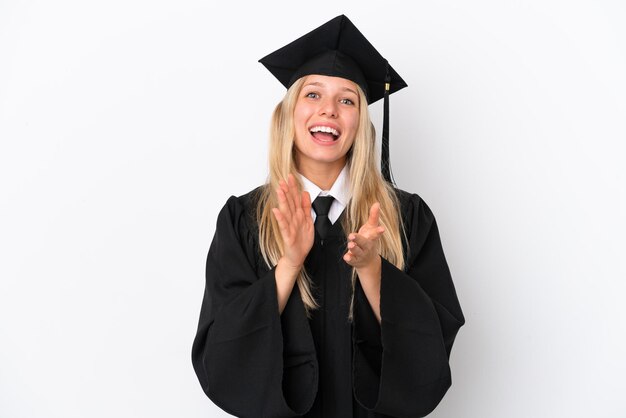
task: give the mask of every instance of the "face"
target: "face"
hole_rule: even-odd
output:
[[[345,163],[347,153],[354,142],[359,120],[359,99],[356,84],[349,80],[337,77],[317,75],[310,75],[306,78],[296,103],[294,113],[296,160],[301,173],[304,168],[342,167]]]

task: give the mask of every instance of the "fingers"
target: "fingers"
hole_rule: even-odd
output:
[[[293,175],[289,173],[288,178],[289,191],[291,195],[291,201],[293,204],[295,214],[301,207],[301,195],[295,179]]]
[[[280,230],[283,235],[287,232],[288,228],[288,226],[285,220],[284,216],[278,208],[272,208],[272,212],[278,223],[279,227]]]
[[[308,192],[304,191],[303,193],[302,191],[302,208],[304,212],[304,216],[305,220],[307,223],[309,222],[313,223],[311,212],[311,200],[310,195]]]
[[[289,259],[294,261],[303,260],[309,252],[314,240],[314,232],[313,223],[311,215],[311,200],[309,194],[305,192],[300,192],[298,185],[294,176],[290,174],[286,180],[280,180],[278,185],[275,190],[278,206],[271,209],[284,243],[284,248],[283,255]]]
[[[348,242],[347,247],[348,250],[343,259],[347,261],[355,261],[358,259],[366,258],[369,252],[373,251],[373,242],[361,241],[363,243],[358,244],[355,239]]]
[[[279,223],[282,232],[286,232],[288,229],[299,228],[299,225],[307,226],[311,226],[313,222],[311,214],[311,202],[310,195],[306,192],[300,192],[294,176],[289,174],[287,180],[280,180],[276,192],[278,203],[278,208],[276,209],[279,213],[274,215]]]
[[[349,242],[347,246],[349,251],[347,252],[354,256],[359,257],[363,256],[365,254],[364,251],[356,242],[352,241],[353,242]]]
[[[378,226],[374,228],[368,228],[364,231],[359,231],[359,233],[351,233],[348,237],[349,242],[354,242],[358,245],[363,248],[369,245],[369,243],[376,241],[380,236],[384,233],[385,229],[383,226]]]
[[[289,209],[292,215],[295,215],[296,207],[296,205],[294,201],[293,193],[293,189],[289,183],[291,182],[289,177],[287,181],[288,182],[283,181],[281,182],[281,186],[285,195],[287,203],[289,207]]]
[[[287,217],[291,218],[292,214],[291,208],[288,201],[288,197],[283,187],[283,182],[281,181],[278,188],[276,190],[278,201],[278,208],[283,215]]]
[[[275,190],[278,198],[279,208],[284,215],[290,218],[296,216],[297,212],[297,209],[301,207],[301,197],[299,196],[298,187],[292,174],[289,174],[287,181],[283,180],[279,180],[279,187]]]
[[[370,209],[369,216],[367,223],[369,225],[373,227],[377,227],[379,225],[380,205],[377,201],[371,207]]]
[[[373,256],[378,254],[378,241],[381,234],[385,232],[385,228],[381,226],[373,227],[366,224],[358,233],[349,233],[347,247],[348,251],[344,254],[343,259],[349,264],[356,267],[362,263],[367,263],[367,260],[371,260]]]

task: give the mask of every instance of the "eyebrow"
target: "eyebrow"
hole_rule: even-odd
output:
[[[310,86],[325,87],[327,86],[323,83],[319,82],[313,82],[311,83],[307,83],[304,87]],[[358,97],[358,95],[356,91],[347,87],[343,87],[342,90],[342,91],[346,91],[350,92],[354,94]]]

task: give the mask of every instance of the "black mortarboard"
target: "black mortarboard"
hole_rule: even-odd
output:
[[[311,74],[316,74],[341,77],[351,80],[360,86],[366,94],[369,105],[382,98],[385,98],[383,128],[381,169],[385,179],[390,182],[388,119],[389,110],[388,95],[407,86],[405,82],[346,16],[340,15],[278,50],[259,60],[287,89],[300,77]]]

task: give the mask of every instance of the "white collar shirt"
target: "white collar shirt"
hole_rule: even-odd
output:
[[[311,181],[302,175],[300,173],[304,191],[307,191],[310,195],[312,203],[318,196],[332,196],[334,199],[329,210],[328,217],[331,223],[334,224],[346,207],[351,197],[348,166],[345,165],[330,189],[325,191],[321,189]],[[312,218],[315,221],[316,216],[315,211],[311,209]]]

